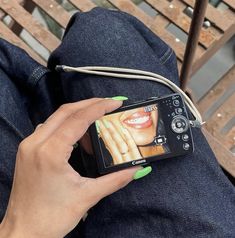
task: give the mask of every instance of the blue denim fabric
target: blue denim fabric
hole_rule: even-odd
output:
[[[54,77],[50,77],[50,81],[46,78],[51,74],[47,68],[42,66],[29,57],[23,50],[10,44],[4,40],[0,38],[0,220],[1,220],[6,209],[12,183],[16,156],[17,148],[21,140],[32,133],[37,124],[44,121],[56,108],[55,97],[56,93],[52,93],[57,89],[54,89],[55,82]]]
[[[64,102],[70,102],[92,97],[107,97],[122,95],[129,97],[128,104],[134,101],[172,93],[169,89],[162,85],[156,83],[139,80],[116,79],[71,73],[55,73],[53,70],[56,64],[64,64],[74,66],[99,65],[135,68],[156,72],[179,84],[175,55],[171,48],[149,30],[135,18],[125,13],[96,8],[86,13],[78,13],[73,16],[67,28],[62,43],[52,54],[48,63],[48,68],[52,70],[50,73],[45,67],[41,76],[35,79],[35,69],[42,67],[20,50],[5,42],[0,41],[0,87],[1,102],[0,113],[0,130],[1,134],[0,149],[1,156],[0,173],[0,201],[1,215],[3,215],[10,189],[17,146],[22,138],[33,131],[33,127],[56,109],[58,105]],[[193,154],[156,162],[152,164],[153,169],[152,173],[142,180],[135,181],[123,189],[104,199],[91,209],[87,218],[81,228],[73,231],[66,237],[110,237],[114,238],[171,237],[235,237],[235,189],[222,172],[209,146],[199,129],[192,129],[195,140],[195,150]],[[23,61],[23,65],[28,67],[24,71],[18,68],[15,54]],[[78,164],[78,159],[74,156],[73,163]],[[86,160],[94,160],[86,155]],[[14,71],[10,68],[14,64]],[[6,44],[8,49],[6,54]],[[4,86],[8,90],[3,90]]]

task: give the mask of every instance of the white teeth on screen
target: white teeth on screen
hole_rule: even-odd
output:
[[[134,119],[127,120],[127,123],[130,124],[141,124],[146,122],[151,118],[149,116],[146,116],[142,117]]]

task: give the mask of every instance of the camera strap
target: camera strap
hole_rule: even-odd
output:
[[[59,72],[76,72],[86,74],[90,74],[110,77],[119,78],[136,79],[147,80],[157,82],[163,84],[168,87],[175,92],[180,93],[189,109],[195,118],[195,120],[191,120],[189,121],[191,126],[201,128],[201,126],[206,122],[203,122],[202,117],[200,113],[191,100],[185,93],[183,90],[178,87],[178,86],[168,79],[158,74],[151,72],[140,70],[124,68],[110,67],[96,66],[74,67],[67,66],[63,65],[57,65],[55,69]]]

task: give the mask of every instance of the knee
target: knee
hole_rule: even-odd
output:
[[[65,34],[72,31],[81,38],[81,34],[85,38],[91,40],[95,39],[96,41],[101,39],[104,41],[112,39],[116,37],[119,39],[124,32],[128,32],[130,29],[125,18],[125,17],[116,17],[117,12],[112,10],[104,9],[105,8],[95,7],[91,11],[82,13],[80,12],[75,14],[71,19],[66,30]]]

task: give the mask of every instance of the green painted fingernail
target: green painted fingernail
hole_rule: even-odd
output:
[[[123,101],[128,100],[128,97],[122,96],[117,96],[110,98],[114,100]]]
[[[134,178],[133,176],[134,180],[137,180],[143,177],[144,177],[150,173],[151,173],[152,169],[152,167],[150,166],[148,166],[144,168],[137,171],[134,176]]]

